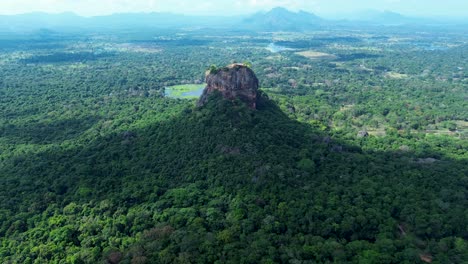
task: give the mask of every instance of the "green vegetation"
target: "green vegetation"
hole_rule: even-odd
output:
[[[0,263],[420,263],[429,259],[434,263],[464,263],[468,261],[467,213],[468,197],[466,120],[467,110],[466,40],[463,34],[390,32],[383,29],[377,34],[371,31],[361,36],[352,33],[334,36],[276,33],[254,34],[234,32],[222,36],[204,31],[183,32],[186,39],[180,39],[171,31],[157,39],[148,32],[132,35],[137,41],[127,40],[128,32],[100,38],[89,36],[33,41],[4,39],[0,43],[0,187]],[[225,65],[237,61],[250,61],[264,89],[257,110],[251,110],[239,102],[228,102],[214,95],[203,108],[195,108],[193,100],[164,97],[165,86],[175,88],[178,95],[196,88],[194,84],[178,86],[182,83],[201,83],[210,64]],[[334,54],[336,59],[312,60],[294,53],[306,50]],[[294,49],[273,54],[265,48],[273,37],[282,45]],[[423,44],[442,42],[454,45],[444,50],[426,50]],[[358,131],[369,131],[370,136],[357,137]],[[387,40],[411,38],[408,43]],[[115,43],[115,38],[127,43]]]
[[[165,87],[165,92],[166,96],[174,98],[186,98],[188,99],[199,98],[201,92],[204,88],[204,84],[185,84],[183,85],[174,85],[176,86]]]
[[[218,73],[220,69],[215,65],[211,65],[208,70],[208,71],[210,74],[214,74]]]
[[[249,68],[252,68],[253,67],[251,62],[247,61],[243,62],[243,65]]]

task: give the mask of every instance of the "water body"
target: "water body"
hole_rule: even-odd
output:
[[[166,97],[183,99],[188,99],[197,98],[201,96],[205,87],[204,85],[183,85],[179,86],[165,87],[165,95]]]
[[[181,96],[184,97],[200,97],[202,94],[205,87],[203,86],[202,85],[199,89],[186,92],[182,93]]]

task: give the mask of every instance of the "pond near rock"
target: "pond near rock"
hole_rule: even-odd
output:
[[[186,99],[191,99],[200,97],[202,93],[205,86],[204,84],[186,84],[182,85],[178,85],[167,87],[165,89],[165,96],[173,98]]]

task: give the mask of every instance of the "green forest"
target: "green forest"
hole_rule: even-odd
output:
[[[417,33],[388,28],[378,31],[335,31],[315,33],[280,33],[224,32],[223,36],[211,31],[112,33],[100,35],[86,33],[58,36],[0,37],[0,263],[132,263],[370,263],[468,263],[468,48],[466,34],[454,32]],[[238,101],[228,101],[214,93],[206,105],[197,108],[194,96],[181,96],[191,88],[204,86],[205,72],[214,65],[223,66],[236,62],[248,62],[260,81],[261,92],[256,111]],[[266,49],[270,43],[288,48],[278,52]],[[174,86],[179,88],[176,98],[166,95]]]

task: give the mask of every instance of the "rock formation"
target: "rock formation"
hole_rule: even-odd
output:
[[[366,131],[359,131],[357,135],[358,138],[362,138],[370,136],[368,135],[370,134]]]
[[[234,100],[238,99],[247,104],[252,109],[256,109],[259,82],[254,72],[247,66],[243,64],[232,64],[228,66],[220,69],[212,68],[206,72],[206,81],[207,85],[199,99],[198,106],[202,106],[207,102],[210,95],[215,91],[220,92],[223,97],[228,100]]]

